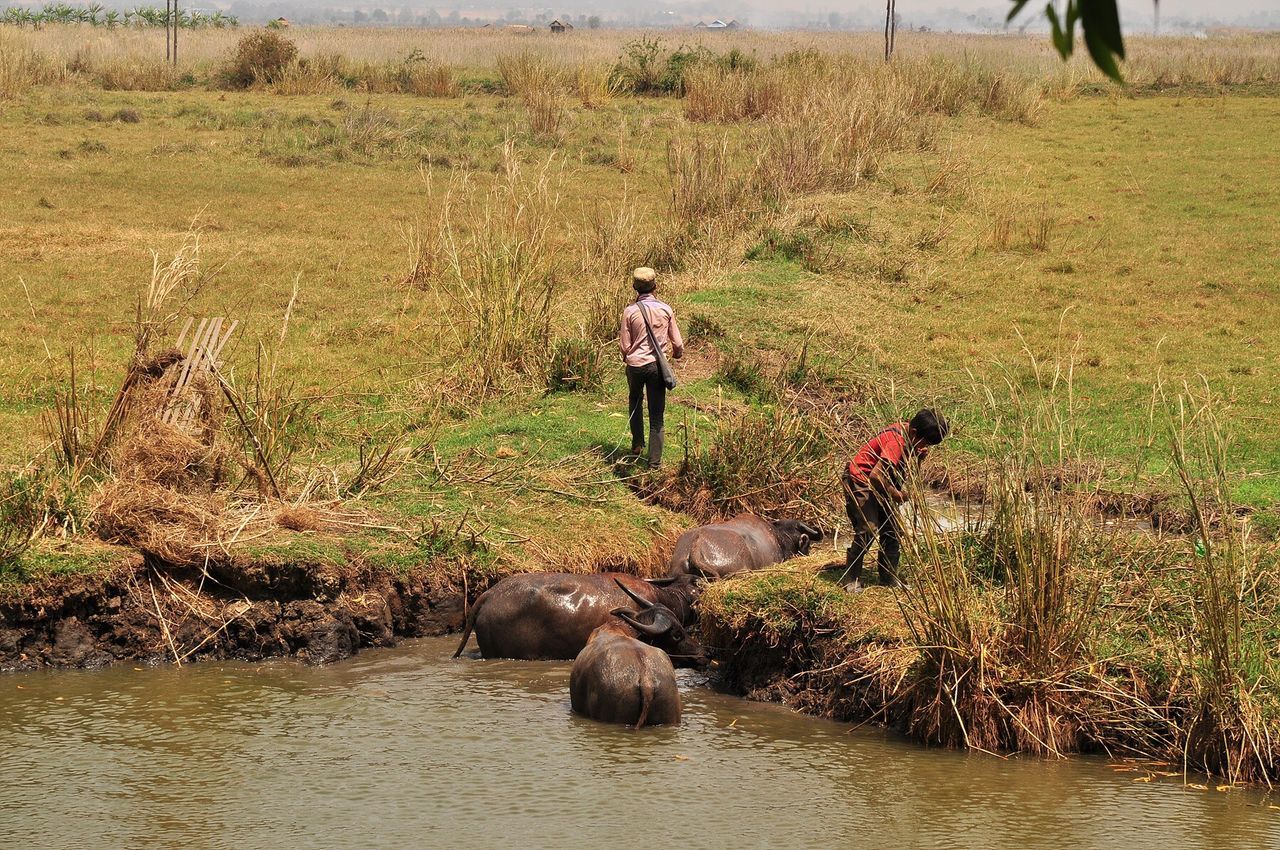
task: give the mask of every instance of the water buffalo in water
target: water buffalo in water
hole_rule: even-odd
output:
[[[813,525],[795,520],[770,521],[751,514],[741,514],[727,521],[703,526],[686,531],[678,540],[670,560],[669,576],[696,575],[710,579],[721,578],[738,572],[754,570],[800,555],[808,555],[812,543],[822,539],[823,533]]]
[[[682,707],[672,662],[668,655],[642,641],[657,634],[696,645],[683,631],[669,610],[659,605],[650,605],[638,614],[625,609],[615,609],[609,619],[593,631],[586,645],[574,661],[570,681],[571,704],[574,711],[600,721],[632,725],[639,728],[645,725],[674,725],[680,723]]]
[[[620,573],[592,574],[540,573],[510,575],[481,595],[472,606],[455,658],[462,653],[473,629],[483,657],[534,660],[574,659],[583,648],[594,630],[610,619],[613,610],[634,604],[660,605],[671,611],[676,626],[692,623],[695,618],[693,603],[698,591],[694,577],[686,576],[648,581]],[[645,638],[672,654],[680,662],[688,662],[678,640],[656,634]]]

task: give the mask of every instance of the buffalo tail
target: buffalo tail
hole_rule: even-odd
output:
[[[489,591],[486,591],[472,604],[467,614],[463,636],[455,652],[452,657],[457,658],[463,653],[473,631],[475,624],[476,618]]]
[[[638,685],[639,693],[641,704],[641,709],[634,728],[639,729],[645,725],[653,700],[654,685],[650,678],[646,673],[642,673]]]

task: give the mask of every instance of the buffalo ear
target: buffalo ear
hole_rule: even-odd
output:
[[[809,554],[811,543],[810,535],[802,533],[799,538],[796,550],[806,555]]]

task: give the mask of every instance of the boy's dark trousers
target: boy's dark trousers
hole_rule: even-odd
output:
[[[896,506],[875,491],[868,482],[855,481],[846,467],[842,475],[842,485],[845,493],[846,511],[853,529],[853,542],[846,552],[846,573],[848,583],[853,584],[860,580],[867,551],[878,536],[879,544],[877,563],[881,583],[892,587],[900,583],[897,575],[900,558],[900,533]]]
[[[642,366],[626,366],[629,394],[629,421],[632,438],[632,446],[637,452],[645,446],[643,407],[644,398],[647,394],[649,422],[649,448],[648,457],[650,466],[655,467],[661,463],[664,440],[664,421],[666,388],[657,364],[653,362]]]

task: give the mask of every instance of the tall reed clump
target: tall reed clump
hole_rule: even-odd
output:
[[[12,38],[6,33],[0,32],[0,101],[14,99],[27,91],[34,84],[33,61],[31,53],[16,39]]]
[[[751,195],[776,203],[796,194],[849,189],[864,177],[874,173],[881,155],[905,144],[916,117],[911,114],[897,78],[891,72],[861,63],[808,54],[765,66],[748,65],[738,71],[719,65],[701,65],[690,72],[684,104],[686,117],[692,121],[725,123],[752,121],[749,139],[758,156],[748,164],[737,163],[738,172],[750,184]]]
[[[400,92],[421,96],[443,98],[453,97],[458,94],[459,88],[453,69],[446,65],[429,61],[424,58],[409,59],[395,70],[394,76],[398,84]]]
[[[767,410],[750,410],[721,422],[706,440],[688,433],[679,474],[660,483],[651,497],[663,505],[690,513],[706,521],[748,511],[774,516],[822,516],[830,513],[831,477],[835,464],[831,442],[816,421],[781,405]]]
[[[1188,767],[1226,777],[1231,782],[1267,782],[1280,775],[1280,675],[1273,643],[1277,620],[1274,571],[1266,572],[1233,503],[1228,462],[1229,437],[1206,386],[1198,395],[1189,391],[1177,398],[1170,433],[1173,466],[1189,502],[1194,528],[1189,545],[1193,551],[1191,644],[1193,655],[1194,702],[1184,730],[1184,759]]]
[[[1102,616],[1097,575],[1115,554],[1088,511],[1088,481],[1078,493],[1061,489],[1062,470],[1078,466],[1080,453],[1068,366],[1038,377],[1032,397],[1010,382],[1011,403],[997,405],[993,391],[986,394],[997,423],[985,453],[994,459],[988,474],[987,524],[981,534],[944,535],[927,520],[903,541],[911,584],[903,599],[903,612],[921,656],[910,687],[908,729],[912,734],[933,743],[995,751],[1012,750],[1055,756],[1083,749],[1086,743],[1109,740],[1106,722],[1131,724],[1147,707],[1109,687],[1101,675],[1095,643]],[[932,516],[920,495],[916,495],[916,516]]]
[[[919,140],[921,123],[932,113],[954,114],[968,108],[1014,120],[1032,120],[1042,94],[1034,81],[1006,73],[940,61],[891,66],[818,53],[790,54],[767,65],[726,66],[722,63],[700,63],[687,74],[684,114],[690,121],[724,123],[752,122],[758,129],[751,139],[760,154],[754,180],[757,194],[770,198],[828,190],[846,190],[875,171],[881,156]]]
[[[790,86],[784,69],[777,67],[755,72],[744,72],[731,70],[718,64],[705,63],[692,68],[685,77],[685,97],[682,105],[685,116],[689,121],[726,123],[753,120],[781,113],[785,106],[783,102],[786,97],[795,95],[796,91]]]
[[[574,90],[584,108],[595,109],[611,104],[624,90],[624,85],[613,68],[606,66],[583,64],[577,68],[573,78]]]
[[[606,369],[606,359],[603,345],[599,341],[581,337],[565,337],[555,341],[549,354],[547,366],[547,391],[552,392],[587,391],[600,389],[604,384]]]
[[[748,159],[731,143],[729,137],[711,138],[701,133],[688,136],[677,135],[669,142],[667,152],[667,169],[671,186],[670,205],[672,229],[677,232],[709,235],[720,224],[739,225],[752,218],[759,205],[753,189],[754,160]]]
[[[0,578],[17,565],[19,558],[43,530],[49,519],[45,503],[43,476],[37,471],[28,471],[20,474],[6,474],[0,477]]]
[[[158,60],[148,61],[136,59],[105,59],[95,64],[93,74],[98,84],[105,90],[132,91],[174,91],[184,86],[184,75],[174,65]]]
[[[503,177],[485,192],[473,192],[464,180],[451,186],[428,228],[419,230],[409,241],[420,253],[414,263],[425,289],[440,299],[443,311],[457,319],[458,349],[469,359],[478,379],[478,393],[502,389],[513,375],[542,377],[551,335],[551,319],[557,287],[557,263],[552,244],[552,228],[559,199],[552,185],[551,160],[533,175],[524,175],[512,141],[505,143]]]
[[[969,109],[1000,119],[1029,124],[1034,123],[1043,107],[1045,82],[1027,73],[1020,73],[1008,68],[987,66],[974,62],[958,63],[951,59],[932,58],[921,60],[907,60],[894,63],[893,73],[901,82],[914,110],[935,112],[955,116]]]
[[[60,82],[70,76],[65,64],[56,62],[28,48],[25,40],[16,34],[0,31],[0,101],[16,99],[34,86]]]
[[[298,96],[334,93],[343,87],[342,80],[332,71],[327,63],[319,61],[313,62],[302,60],[289,63],[279,74],[270,87],[273,93],[286,96]]]
[[[597,208],[588,216],[583,229],[583,249],[580,253],[581,264],[578,273],[579,279],[589,286],[590,292],[584,330],[587,338],[604,342],[617,336],[620,313],[634,296],[629,274],[634,268],[651,262],[652,238],[642,227],[634,205],[626,195],[617,204]]]
[[[402,61],[382,62],[355,62],[344,56],[330,54],[319,57],[311,63],[327,66],[329,73],[348,87],[371,93],[400,93],[428,97],[452,97],[458,94],[459,88],[453,68],[448,65],[429,58],[419,50],[414,50]]]
[[[516,54],[506,54],[498,58],[498,69],[505,88],[510,94],[520,97],[528,119],[530,132],[536,138],[557,143],[561,139],[565,124],[569,116],[563,74],[547,60],[526,51]]]

